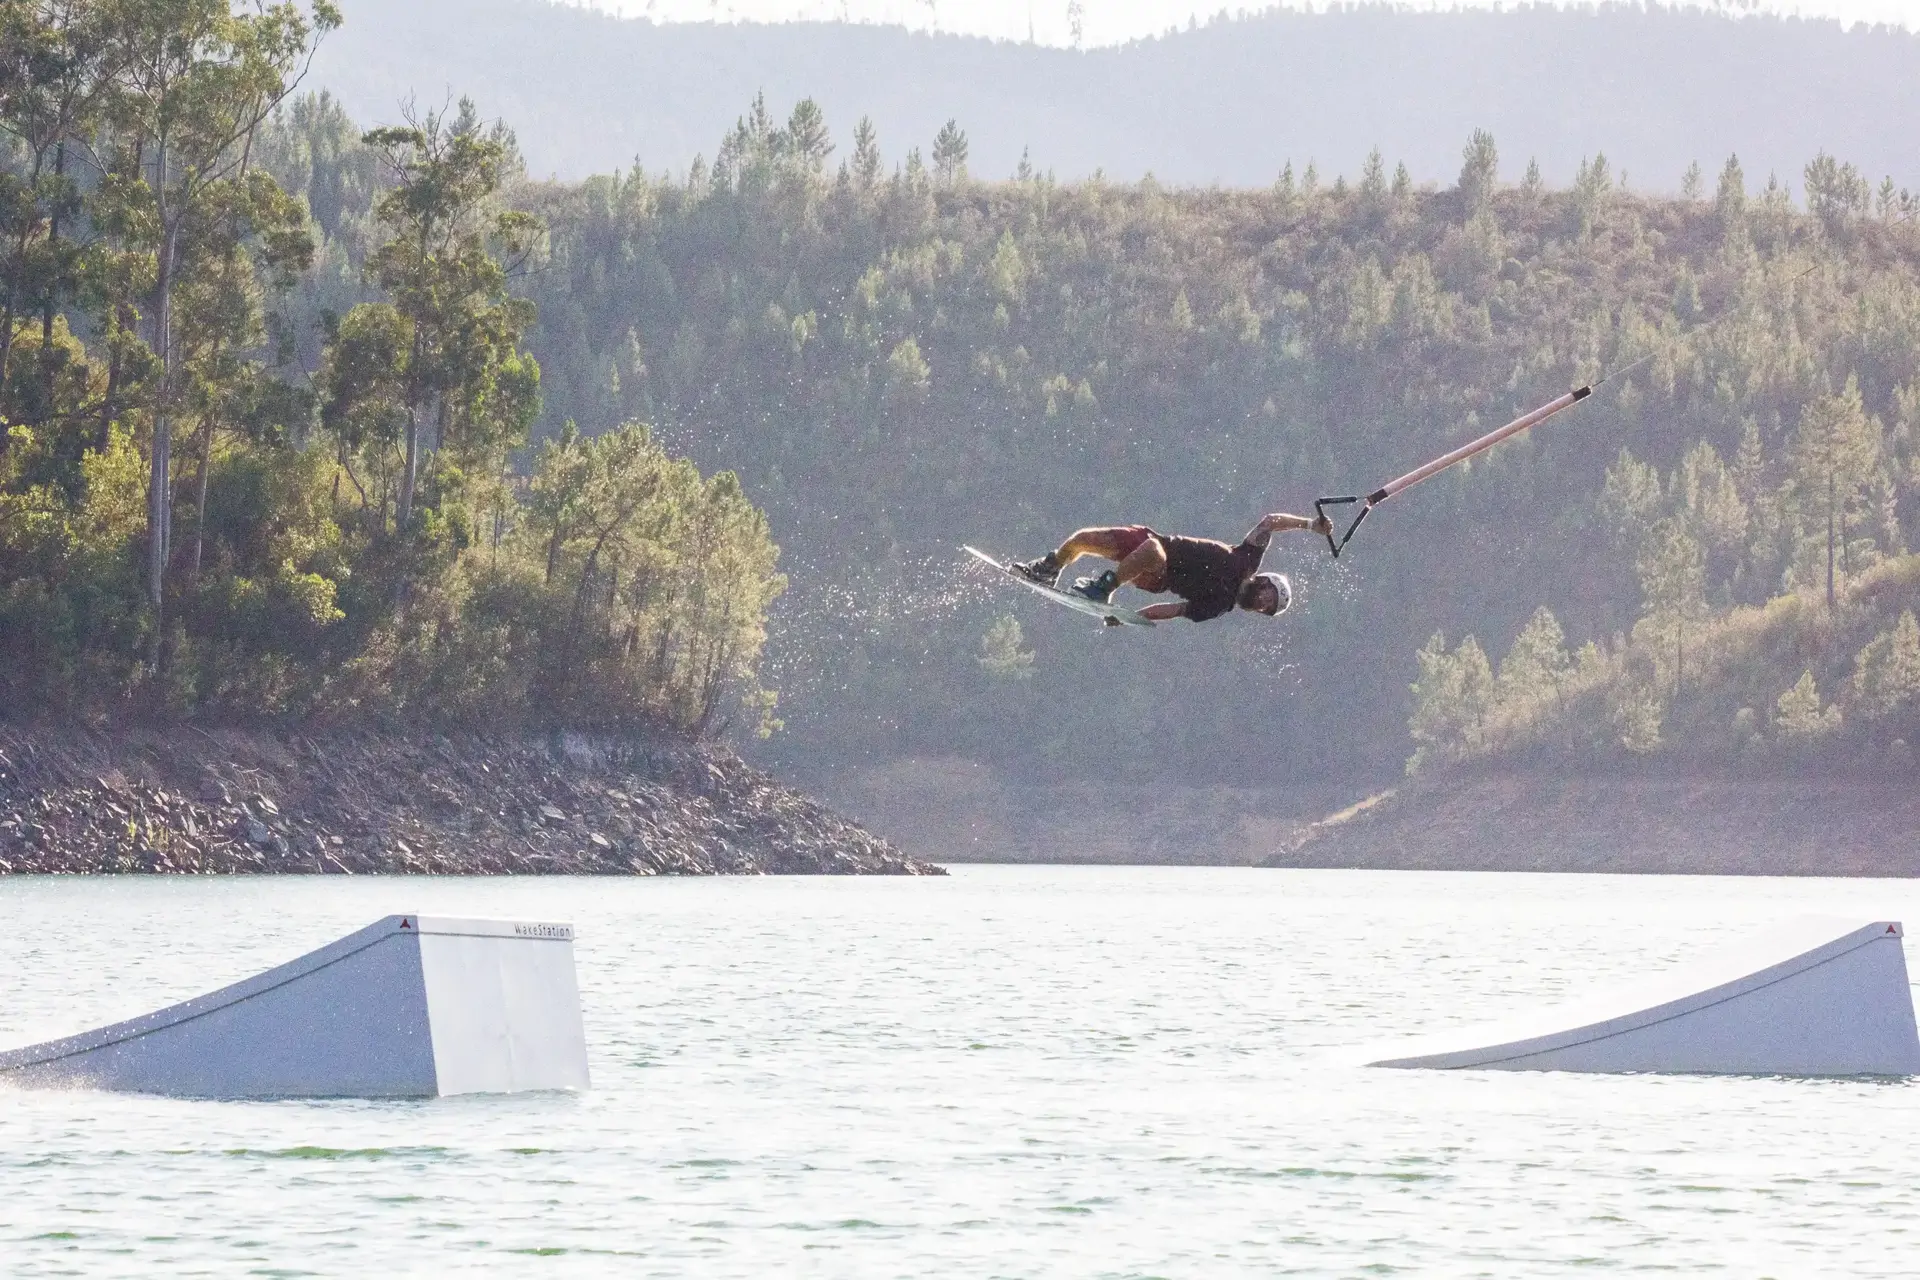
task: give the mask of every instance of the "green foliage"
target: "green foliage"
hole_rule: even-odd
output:
[[[1531,617],[1500,664],[1496,692],[1498,701],[1505,706],[1519,706],[1556,700],[1570,672],[1571,660],[1566,650],[1564,631],[1551,611],[1542,605]]]
[[[1413,762],[1520,760],[1546,755],[1601,764],[1641,755],[1698,768],[1881,768],[1886,744],[1908,740],[1920,726],[1920,631],[1911,602],[1920,591],[1920,556],[1899,556],[1865,571],[1830,613],[1816,590],[1778,596],[1763,605],[1701,611],[1680,634],[1677,621],[1652,614],[1605,649],[1591,644],[1558,676],[1551,699],[1536,696],[1519,715],[1510,709],[1507,672],[1534,668],[1543,646],[1550,655],[1551,634],[1538,616],[1523,630],[1501,665],[1495,709],[1475,731],[1456,718],[1435,735],[1435,716],[1418,700],[1409,728],[1416,744]],[[1431,644],[1419,657],[1424,673],[1437,657]],[[1830,703],[1819,693],[1823,683],[1842,692]]]
[[[525,337],[542,370],[540,436],[643,418],[764,499],[796,582],[774,644],[796,747],[822,759],[930,749],[1089,768],[1110,724],[1184,708],[1153,767],[1215,773],[1256,755],[1309,771],[1318,740],[1348,734],[1372,769],[1390,768],[1409,707],[1396,671],[1434,630],[1506,639],[1546,603],[1578,648],[1596,643],[1591,687],[1570,676],[1567,720],[1541,730],[1555,751],[1621,751],[1614,711],[1672,751],[1698,740],[1690,710],[1712,676],[1715,620],[1824,577],[1825,528],[1791,459],[1806,410],[1854,377],[1863,415],[1886,425],[1882,463],[1854,490],[1834,531],[1839,594],[1912,541],[1914,438],[1894,401],[1920,385],[1920,278],[1903,247],[1911,229],[1861,222],[1843,243],[1774,192],[1748,198],[1737,161],[1727,165],[1716,201],[1659,200],[1623,190],[1605,157],[1589,158],[1573,190],[1501,185],[1490,139],[1467,146],[1459,189],[1419,190],[1369,161],[1339,195],[1295,164],[1263,191],[1169,189],[1153,182],[941,181],[899,143],[887,160],[870,126],[855,129],[841,175],[801,164],[762,104],[726,140],[714,171],[638,172],[520,188],[512,198],[549,227],[550,256],[525,286],[541,312]],[[1193,661],[1170,662],[1112,644],[1048,650],[1064,681],[1101,679],[1109,695],[1034,723],[1031,735],[996,734],[980,720],[979,627],[944,627],[902,605],[953,574],[943,549],[984,539],[1035,552],[1081,524],[1122,520],[1232,538],[1258,513],[1371,484],[1649,351],[1655,358],[1566,416],[1428,485],[1373,519],[1337,570],[1291,539],[1273,550],[1302,591],[1282,628],[1301,677],[1274,681],[1271,646],[1237,623],[1179,636]],[[1781,685],[1713,710],[1711,739],[1723,749],[1738,706],[1770,707]],[[1596,502],[1624,448],[1637,471]],[[1026,629],[1071,625],[1019,614]],[[1601,692],[1631,679],[1634,699]]]
[[[1023,681],[1032,677],[1036,656],[1033,650],[1022,647],[1025,640],[1019,621],[1011,614],[1003,615],[993,623],[981,637],[977,663],[995,678]]]
[[[0,6],[0,51],[19,74],[0,98],[0,125],[17,140],[0,169],[0,713],[295,715],[399,714],[425,719],[718,731],[740,707],[769,728],[774,699],[755,679],[768,608],[782,586],[765,518],[728,472],[706,478],[635,425],[541,452],[529,477],[512,467],[539,409],[540,368],[520,342],[534,307],[508,290],[515,267],[539,246],[539,221],[499,199],[519,168],[511,133],[482,126],[472,105],[362,137],[329,99],[305,99],[266,122],[313,38],[339,20],[328,4],[238,10],[194,0],[129,7],[82,0],[61,6]],[[789,126],[801,159],[826,156],[817,110]],[[305,350],[318,363],[317,396],[294,361]],[[320,305],[338,297],[353,304],[336,317]]]
[[[1797,744],[1810,742],[1831,733],[1839,727],[1843,716],[1837,706],[1822,707],[1821,699],[1811,671],[1803,671],[1798,681],[1776,699],[1772,719],[1775,730],[1787,742]]]
[[[1418,653],[1420,677],[1413,685],[1414,711],[1408,726],[1418,746],[1406,769],[1411,774],[1439,760],[1463,758],[1483,746],[1487,719],[1494,708],[1498,690],[1489,661],[1475,638],[1468,636],[1455,651],[1447,650],[1444,635],[1437,632]]]
[[[341,325],[350,349],[345,367],[323,373],[327,421],[346,426],[355,444],[368,441],[366,418],[388,425],[394,449],[393,522],[404,532],[413,522],[416,488],[441,456],[451,468],[497,467],[500,455],[523,439],[538,409],[538,368],[517,349],[534,308],[506,291],[511,268],[530,253],[540,231],[538,220],[523,212],[500,209],[495,198],[514,158],[510,137],[501,127],[482,134],[469,102],[463,102],[460,118],[450,121],[435,113],[366,135],[364,142],[382,155],[391,185],[374,206],[385,239],[366,260],[366,278],[393,301],[357,306]]]
[[[1852,703],[1867,720],[1876,721],[1911,714],[1920,708],[1920,622],[1911,608],[1903,611],[1893,627],[1879,634],[1858,652],[1850,690]]]
[[[968,153],[968,141],[965,132],[958,127],[957,121],[949,119],[936,136],[932,150],[932,158],[936,180],[943,185],[950,185],[965,178]]]
[[[1830,609],[1835,605],[1838,590],[1852,570],[1851,541],[1847,535],[1850,518],[1858,524],[1861,503],[1868,487],[1880,472],[1882,463],[1882,424],[1864,413],[1856,378],[1850,377],[1842,394],[1820,397],[1804,409],[1790,448],[1794,487],[1789,500],[1825,531],[1825,594]]]
[[[1457,190],[1417,189],[1379,155],[1329,189],[1311,164],[1260,192],[1053,180],[1029,167],[1007,184],[966,179],[959,126],[887,158],[864,121],[834,172],[831,124],[811,101],[779,118],[757,99],[705,163],[673,175],[635,170],[568,185],[524,182],[509,134],[465,110],[362,140],[334,106],[312,99],[263,129],[257,154],[291,198],[207,199],[227,225],[194,240],[178,331],[170,404],[193,445],[170,477],[182,529],[205,530],[202,569],[175,556],[176,614],[60,605],[125,671],[88,687],[220,706],[215,689],[255,688],[231,706],[350,704],[431,714],[653,717],[696,728],[770,706],[750,674],[779,581],[758,498],[798,580],[771,651],[803,749],[841,760],[880,750],[945,750],[1066,767],[1102,761],[1116,720],[1162,726],[1149,768],[1204,771],[1255,758],[1306,771],[1334,731],[1353,735],[1360,768],[1391,767],[1410,710],[1421,765],[1516,755],[1763,763],[1785,749],[1774,706],[1804,671],[1838,696],[1839,727],[1793,749],[1831,760],[1902,723],[1851,665],[1915,603],[1908,548],[1920,523],[1920,280],[1904,225],[1861,215],[1843,164],[1819,168],[1823,209],[1801,214],[1777,182],[1752,196],[1730,158],[1712,204],[1629,193],[1600,155],[1568,190],[1501,185],[1491,138],[1470,141]],[[1300,606],[1265,633],[1245,619],[1179,635],[1183,653],[1080,641],[1047,650],[1063,682],[1098,680],[1105,694],[1027,715],[954,607],[978,604],[943,549],[988,538],[1037,551],[1074,526],[1116,519],[1233,537],[1259,512],[1365,486],[1651,351],[1653,359],[1556,422],[1436,480],[1377,516],[1337,568],[1292,539],[1272,551],[1301,587]],[[38,610],[64,591],[27,564],[86,564],[98,582],[138,581],[139,533],[97,554],[77,529],[92,468],[124,447],[146,460],[160,367],[141,329],[152,281],[134,199],[117,200],[93,280],[120,280],[121,300],[51,324],[15,323],[7,481],[8,608]],[[1478,641],[1423,651],[1416,685],[1381,678],[1437,631],[1516,641],[1496,667]],[[234,638],[269,615],[285,644],[257,662]],[[282,533],[243,535],[263,492],[288,505]],[[1014,653],[1073,622],[1023,611]],[[137,659],[157,634],[184,656],[169,673]],[[310,405],[277,357],[318,369]],[[710,482],[662,454],[657,438],[691,451]],[[305,269],[288,207],[310,211]],[[201,627],[232,660],[202,665]]]
[[[1487,209],[1491,202],[1497,181],[1498,153],[1493,136],[1484,130],[1476,130],[1463,150],[1463,165],[1457,183],[1463,207],[1469,216],[1476,215]]]

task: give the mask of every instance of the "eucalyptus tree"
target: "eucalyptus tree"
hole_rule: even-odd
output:
[[[271,178],[256,170],[239,180],[210,188],[206,217],[196,220],[182,241],[174,307],[179,332],[174,340],[175,372],[170,407],[180,416],[197,420],[191,443],[194,457],[194,535],[185,573],[190,584],[200,579],[209,517],[209,486],[217,440],[221,430],[235,431],[262,443],[288,443],[310,411],[307,394],[274,378],[257,357],[269,337],[264,306],[268,290],[285,290],[312,264],[313,246],[304,209]]]
[[[124,29],[125,8],[105,0],[5,0],[0,3],[0,127],[14,143],[15,157],[0,172],[0,325],[0,389],[8,388],[19,319],[36,313],[41,321],[40,349],[44,365],[53,358],[55,315],[73,300],[82,286],[84,244],[71,233],[81,214],[82,186],[75,178],[101,125],[102,109],[117,87],[127,48],[117,37]],[[10,397],[0,410],[11,421],[15,410]],[[6,433],[0,430],[0,450],[6,449]]]
[[[366,260],[366,280],[386,293],[386,301],[359,304],[342,319],[331,343],[323,376],[323,419],[349,454],[369,446],[400,456],[391,488],[395,527],[405,536],[414,524],[421,481],[440,455],[464,472],[497,471],[509,449],[522,443],[538,409],[538,365],[518,349],[521,336],[534,319],[533,305],[508,293],[512,274],[538,246],[542,226],[535,216],[503,207],[497,195],[518,161],[509,133],[480,130],[467,103],[460,118],[450,121],[440,111],[408,116],[407,124],[369,132],[364,140],[380,152],[391,186],[375,205],[385,240]],[[385,528],[385,497],[376,519]]]
[[[314,0],[306,11],[290,0],[237,12],[227,0],[136,0],[122,11],[123,58],[108,116],[116,152],[108,166],[120,181],[107,189],[123,205],[114,216],[142,240],[151,262],[146,315],[147,341],[156,361],[149,468],[147,572],[148,605],[153,612],[155,662],[162,652],[166,576],[171,557],[173,428],[179,363],[174,305],[188,246],[206,220],[224,217],[232,205],[230,186],[246,181],[256,132],[297,85],[320,37],[338,25],[341,17],[329,0]]]

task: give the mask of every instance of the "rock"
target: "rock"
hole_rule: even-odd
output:
[[[632,874],[935,873],[807,798],[776,783],[721,747],[667,740],[636,743],[580,738],[569,755],[540,738],[487,738],[471,733],[422,739],[347,730],[314,731],[294,738],[124,726],[109,734],[69,727],[0,727],[0,758],[31,761],[32,783],[0,774],[0,846],[13,872],[432,871],[459,874],[628,872]],[[243,774],[255,788],[240,800],[220,778]]]

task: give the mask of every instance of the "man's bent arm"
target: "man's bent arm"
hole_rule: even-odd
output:
[[[1187,609],[1187,601],[1182,601],[1156,603],[1140,610],[1140,615],[1148,620],[1157,622],[1175,619],[1185,616]]]
[[[1245,543],[1262,548],[1268,546],[1272,533],[1280,531],[1305,530],[1326,535],[1331,529],[1330,520],[1324,516],[1312,518],[1286,513],[1272,513],[1262,518],[1245,538]]]

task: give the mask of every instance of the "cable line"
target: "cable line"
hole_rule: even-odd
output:
[[[1372,510],[1397,494],[1540,423],[1583,400],[1609,381],[1622,377],[1652,360],[1657,354],[1700,337],[1735,314],[1738,308],[1730,300],[1715,317],[1680,336],[1656,343],[1654,349],[1628,363],[1562,395],[1532,411],[1385,484],[1366,495],[1323,497],[1315,499],[1316,515],[1325,516],[1325,508],[1361,504],[1357,515],[1337,539],[1331,529],[1324,535],[1336,560]],[[1783,293],[1824,264],[1817,259],[1778,287]],[[1896,228],[1920,214],[1920,208],[1912,209],[1888,226]]]

